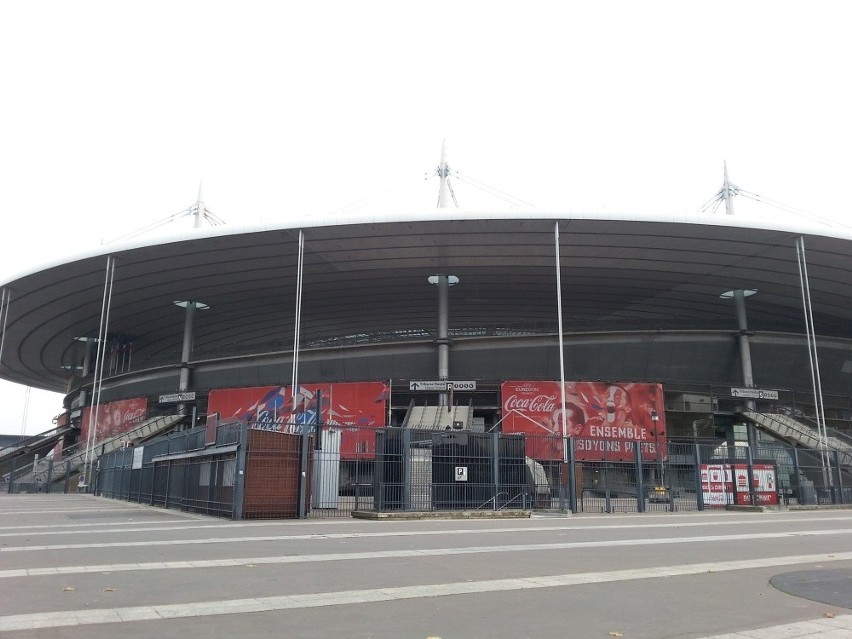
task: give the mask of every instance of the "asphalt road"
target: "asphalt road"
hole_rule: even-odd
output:
[[[146,637],[269,637],[387,639],[466,638],[699,638],[755,630],[737,637],[852,637],[852,612],[840,604],[852,600],[852,510],[756,513],[726,512],[555,516],[508,520],[381,521],[335,520],[232,522],[82,495],[1,495],[0,500],[0,630],[5,636],[72,639]],[[809,635],[791,629],[818,628]]]

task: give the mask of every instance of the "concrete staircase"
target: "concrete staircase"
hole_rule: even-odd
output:
[[[48,474],[52,474],[51,481],[61,481],[65,479],[67,468],[69,473],[74,473],[82,469],[86,459],[86,452],[85,445],[77,445],[64,453],[60,461],[54,464],[51,473],[50,460],[43,459],[36,463],[31,471],[13,480],[21,489],[38,490],[47,483]],[[106,454],[125,446],[127,441],[141,442],[151,438],[168,430],[183,418],[179,415],[167,415],[147,418],[131,430],[118,436],[101,442],[93,448],[91,461],[95,462],[101,454]]]
[[[814,450],[822,450],[821,439],[817,429],[803,422],[783,414],[766,414],[753,411],[743,411],[743,415],[763,429],[784,440]],[[835,436],[829,435],[824,442],[830,451],[837,451],[842,465],[847,466],[852,465],[852,445]]]
[[[458,422],[462,424],[461,430],[470,430],[473,419],[473,410],[471,406],[452,406],[450,411],[446,406],[421,406],[411,405],[402,424],[403,428],[422,430],[436,430],[457,429]]]
[[[34,455],[42,457],[49,453],[52,448],[73,429],[67,427],[59,427],[25,439],[12,446],[0,451],[0,475],[6,476],[15,468],[21,468],[33,459]]]

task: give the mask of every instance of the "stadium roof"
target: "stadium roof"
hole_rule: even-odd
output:
[[[109,335],[132,343],[133,370],[179,363],[185,311],[173,304],[180,299],[203,302],[211,308],[196,313],[194,360],[292,349],[294,331],[299,229],[304,231],[304,287],[301,318],[301,347],[433,338],[437,327],[437,290],[426,282],[432,274],[453,274],[461,280],[450,292],[450,327],[452,336],[548,333],[557,331],[554,227],[559,222],[565,332],[656,330],[737,330],[732,301],[719,298],[722,292],[740,288],[760,291],[747,301],[750,330],[804,333],[804,318],[795,240],[805,237],[816,334],[852,339],[852,233],[810,225],[772,225],[732,216],[685,217],[573,214],[532,211],[485,213],[444,209],[407,215],[328,219],[301,224],[206,229],[168,238],[109,245],[15,277],[5,285],[12,295],[0,376],[13,382],[65,392],[70,368],[81,363],[82,349],[77,337],[97,337],[103,299],[106,255],[115,256],[115,277],[109,317]]]

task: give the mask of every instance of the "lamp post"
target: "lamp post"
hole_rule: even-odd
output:
[[[660,448],[660,441],[658,427],[659,419],[659,415],[655,407],[650,409],[650,417],[654,427],[653,433],[654,431],[656,453],[659,475],[659,481],[658,485],[664,485],[663,467],[662,462]]]

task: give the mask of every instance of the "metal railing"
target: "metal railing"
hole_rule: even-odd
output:
[[[562,438],[465,431],[430,431],[396,428],[366,429],[356,435],[369,444],[357,452],[340,452],[340,430],[324,429],[320,449],[314,435],[296,435],[253,429],[251,423],[219,425],[214,445],[203,428],[182,432],[103,456],[98,472],[98,493],[106,496],[230,518],[349,517],[356,510],[383,512],[423,512],[492,510],[551,510],[579,512],[672,512],[738,505],[829,504],[852,503],[852,479],[836,452],[829,468],[822,464],[818,451],[772,444],[750,447],[717,441],[671,443],[651,449],[638,442],[570,439],[564,451]]]
[[[114,451],[101,457],[97,466],[96,493],[107,497],[218,516],[232,517],[234,505],[234,487],[236,478],[237,446],[239,439],[239,430],[227,425],[217,428],[215,445],[207,446],[207,433],[204,427],[171,434],[143,444]]]

